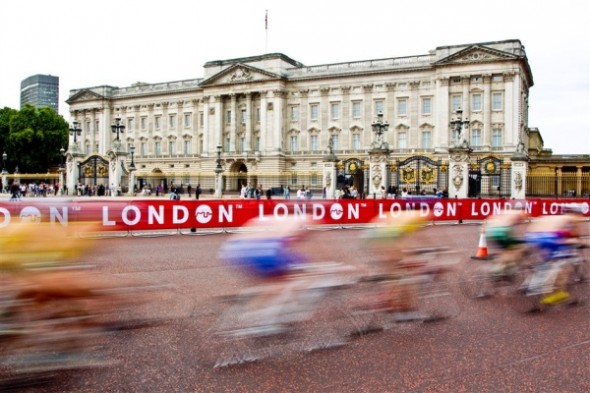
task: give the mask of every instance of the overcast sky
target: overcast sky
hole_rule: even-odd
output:
[[[590,46],[587,33],[590,2],[586,0],[563,0],[556,2],[539,2],[527,0],[445,0],[370,0],[347,2],[340,0],[298,0],[294,1],[246,0],[208,1],[184,0],[106,0],[94,1],[72,0],[7,0],[0,5],[3,17],[0,26],[0,107],[20,108],[20,81],[33,74],[50,74],[60,77],[60,112],[69,122],[70,118],[66,101],[70,90],[106,84],[123,87],[138,81],[155,83],[203,77],[203,65],[208,61],[258,55],[270,52],[280,52],[306,65],[311,65],[426,54],[438,46],[516,39],[524,43],[535,84],[530,91],[529,126],[539,128],[547,148],[558,154],[590,154],[590,61]],[[268,10],[268,30],[265,29],[265,11]]]

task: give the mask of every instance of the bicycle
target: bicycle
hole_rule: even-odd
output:
[[[348,287],[352,284],[350,267],[337,263],[326,262],[324,263],[307,263],[303,266],[295,267],[289,272],[288,277],[273,283],[267,283],[248,288],[235,295],[222,297],[214,307],[224,309],[216,320],[209,332],[212,339],[213,348],[211,355],[205,362],[215,368],[223,368],[250,363],[274,357],[284,357],[294,353],[307,353],[322,349],[337,348],[347,343],[354,322],[346,300]]]
[[[355,331],[362,335],[376,331],[386,330],[403,323],[429,323],[440,322],[457,316],[461,310],[449,278],[449,274],[452,270],[458,257],[456,253],[447,248],[440,247],[404,249],[405,261],[398,262],[400,267],[408,270],[401,274],[374,274],[361,277],[352,290],[356,292],[352,297],[356,326]]]
[[[500,254],[492,254],[486,257],[480,257],[472,256],[463,267],[459,277],[459,287],[462,293],[469,299],[480,300],[488,299],[497,296],[503,297],[511,292],[520,284],[522,274],[521,269],[527,269],[526,266],[538,264],[539,256],[537,252],[523,245],[523,248],[518,255],[509,264],[498,262],[502,255]]]
[[[541,312],[554,308],[564,306],[583,305],[587,304],[590,297],[590,269],[589,260],[585,255],[586,245],[562,247],[559,251],[553,252],[542,262],[530,265],[522,272],[518,287],[509,294],[509,302],[514,310],[522,313]],[[565,291],[558,290],[556,283],[557,276],[565,270],[569,270],[565,287]]]
[[[90,240],[77,237],[80,233],[70,228],[48,227],[41,223],[22,223],[3,233],[0,242],[4,252],[0,267],[2,281],[0,287],[0,388],[12,389],[22,387],[52,378],[62,372],[84,369],[110,366],[116,362],[108,353],[108,341],[106,335],[118,330],[152,326],[166,321],[163,315],[155,315],[147,309],[155,294],[165,297],[169,288],[103,276],[76,260],[94,244]],[[83,226],[79,230],[90,230],[93,226]]]

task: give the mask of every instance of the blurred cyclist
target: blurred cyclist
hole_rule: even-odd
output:
[[[493,276],[502,277],[510,276],[518,267],[518,262],[522,260],[525,248],[523,247],[524,241],[517,233],[518,225],[524,223],[527,217],[524,212],[508,210],[496,215],[492,215],[485,220],[484,225],[486,236],[497,249],[501,250],[496,263],[491,265]]]
[[[580,234],[580,226],[583,221],[583,217],[575,206],[564,208],[563,215],[543,216],[531,224],[527,230],[526,237],[527,241],[535,245],[542,251],[544,262],[550,270],[542,287],[539,291],[548,292],[540,301],[545,304],[553,304],[560,303],[569,299],[570,295],[567,290],[567,285],[574,266],[568,262],[568,258],[575,256],[575,249],[581,245]]]
[[[424,246],[425,239],[416,232],[423,228],[428,218],[420,215],[418,211],[404,211],[394,217],[378,218],[371,222],[378,226],[367,232],[367,244],[375,255],[378,270],[392,278],[388,283],[388,294],[385,307],[390,311],[396,313],[398,320],[405,320],[420,319],[419,304],[419,285],[417,280],[413,280],[411,277],[421,273],[425,263],[424,261],[416,261],[415,256],[418,254],[411,251]]]

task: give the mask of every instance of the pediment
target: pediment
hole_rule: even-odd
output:
[[[509,60],[515,60],[519,58],[515,55],[480,45],[473,45],[444,58],[436,62],[435,65],[464,64],[490,62]]]
[[[89,101],[105,98],[103,96],[88,89],[82,89],[67,99],[69,100],[65,101],[69,104],[74,102]]]
[[[281,79],[281,76],[258,68],[243,64],[236,64],[212,76],[201,83],[201,86],[223,85],[230,84],[238,84]]]

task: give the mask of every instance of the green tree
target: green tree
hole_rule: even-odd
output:
[[[59,165],[63,159],[60,153],[60,147],[66,148],[68,143],[68,124],[63,118],[51,108],[47,107],[38,108],[28,105],[18,111],[5,107],[0,114],[0,146],[7,153],[9,171],[14,171],[14,167],[18,165],[20,173],[46,173],[50,167]],[[5,123],[8,118],[8,133],[5,132]]]

